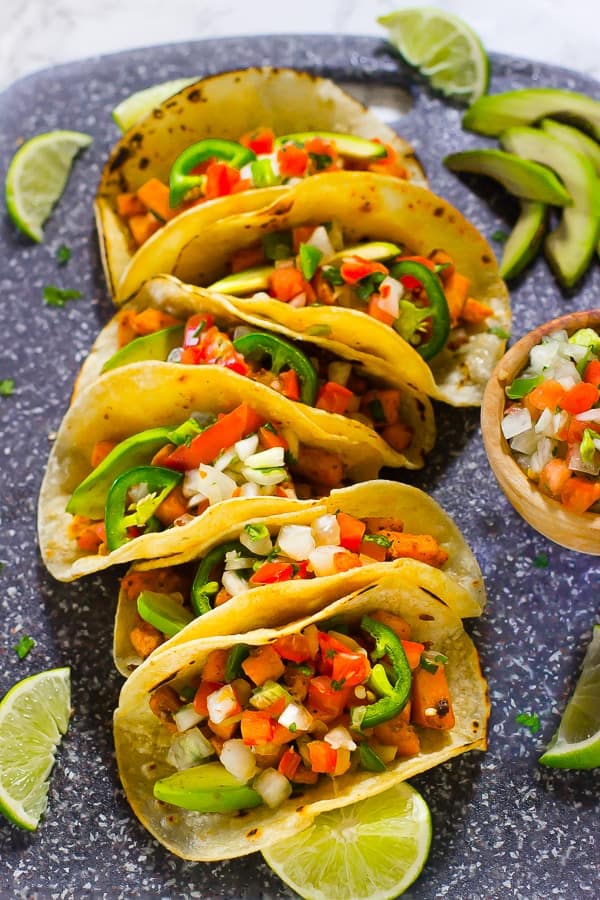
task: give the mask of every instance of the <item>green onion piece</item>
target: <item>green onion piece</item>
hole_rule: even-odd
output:
[[[245,525],[244,530],[253,541],[261,540],[269,537],[269,532],[267,527],[262,523],[257,524],[249,524]]]
[[[323,252],[316,247],[308,244],[300,244],[299,253],[299,259],[300,269],[304,278],[309,281],[313,278],[318,268],[319,263],[323,256]]]
[[[259,188],[271,187],[279,183],[280,180],[273,170],[270,158],[252,161],[250,165],[251,169],[251,174],[254,187]]]
[[[586,463],[593,463],[596,450],[594,439],[596,439],[600,436],[595,432],[588,428],[586,428],[583,433],[583,437],[580,444],[580,455],[582,460]]]
[[[434,674],[438,671],[439,665],[435,662],[430,659],[422,652],[420,659],[420,665],[423,669],[431,674]]]
[[[539,375],[535,376],[517,378],[511,385],[506,388],[506,394],[509,399],[521,399],[528,394],[544,380],[544,375]]]

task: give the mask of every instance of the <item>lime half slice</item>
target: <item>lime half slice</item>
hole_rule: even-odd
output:
[[[430,812],[423,797],[408,784],[402,783],[382,793],[319,815],[311,826],[292,837],[263,851],[266,862],[284,882],[306,900],[381,900],[397,897],[411,885],[421,872],[429,853],[432,832]]]
[[[475,32],[459,18],[443,10],[432,7],[404,8],[376,20],[389,31],[389,40],[405,60],[420,71],[429,81],[432,86],[447,96],[461,98],[471,103],[486,92],[489,84],[489,60],[481,42]]]
[[[74,131],[52,131],[32,138],[24,143],[13,157],[6,176],[5,189],[7,209],[16,226],[33,240],[40,243],[43,239],[42,226],[64,191],[74,158],[78,152],[92,142],[92,136]]]
[[[593,629],[592,639],[583,661],[582,670],[573,694],[567,705],[558,728],[552,738],[546,751],[540,758],[540,763],[549,767],[575,769],[588,769],[600,767],[600,624],[596,624]]]
[[[134,124],[142,119],[165,100],[189,85],[199,80],[200,76],[176,79],[151,86],[130,95],[122,101],[113,109],[112,114],[113,119],[122,132],[129,130]]]
[[[0,702],[0,812],[16,825],[31,831],[35,830],[46,808],[50,774],[61,737],[66,733],[70,716],[70,669],[65,667],[41,672],[24,679],[11,688]]]

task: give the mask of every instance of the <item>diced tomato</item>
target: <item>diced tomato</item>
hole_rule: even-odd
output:
[[[378,272],[387,275],[389,270],[381,263],[364,259],[359,256],[355,256],[345,259],[340,268],[340,273],[345,282],[352,285],[374,272]]]
[[[194,709],[199,715],[208,716],[207,698],[211,694],[223,686],[223,683],[205,681],[201,681],[194,697]]]
[[[282,390],[281,393],[290,400],[296,401],[300,401],[300,385],[297,373],[293,368],[279,373],[278,378],[282,386]]]
[[[557,381],[553,379],[548,379],[533,389],[527,396],[527,405],[540,410],[547,408],[555,410],[560,403],[565,393],[565,388]]]
[[[367,680],[370,674],[371,668],[367,655],[356,652],[347,651],[336,653],[333,658],[332,675],[332,682],[346,686],[355,686],[361,684]]]
[[[298,663],[311,659],[312,655],[310,645],[308,640],[303,634],[291,634],[277,639],[273,644],[274,648],[283,659],[292,661]]]
[[[358,552],[361,543],[366,530],[366,526],[364,522],[356,517],[343,512],[339,512],[335,515],[340,532],[340,545],[345,548],[353,552]]]
[[[306,172],[309,162],[309,156],[306,150],[298,147],[294,144],[290,143],[278,149],[277,154],[277,159],[280,175],[284,177],[302,177]]]
[[[195,437],[188,446],[182,445],[175,449],[164,461],[163,465],[178,471],[184,471],[198,467],[201,463],[208,464],[213,462],[221,451],[231,446],[238,441],[257,431],[264,421],[260,416],[244,402],[232,411],[224,415],[214,423]]]
[[[354,396],[353,392],[347,388],[335,382],[327,381],[321,388],[315,406],[330,413],[346,414],[348,407]]]
[[[303,148],[312,156],[322,157],[317,163],[313,158],[313,170],[320,172],[335,171],[338,169],[335,165],[338,155],[337,148],[333,142],[319,137],[315,137],[306,141]],[[329,157],[329,162],[324,158]]]
[[[401,642],[406,655],[409,666],[411,670],[415,670],[420,663],[421,655],[425,648],[422,643],[405,640],[402,640]]]
[[[273,720],[263,711],[243,710],[240,726],[242,739],[246,745],[250,746],[271,743],[275,724]]]
[[[293,267],[281,267],[274,269],[269,279],[269,286],[275,298],[283,302],[288,302],[301,293],[314,294],[310,285],[304,278],[300,270]]]
[[[272,584],[287,581],[292,579],[294,573],[292,564],[285,562],[264,562],[250,578],[250,584]]]
[[[214,325],[214,317],[208,313],[199,313],[191,316],[186,323],[184,333],[183,348],[192,347],[200,344],[203,333]]]
[[[298,254],[301,244],[308,242],[315,230],[315,226],[312,225],[296,226],[292,231],[292,247],[294,254]]]
[[[570,417],[567,424],[558,433],[559,440],[566,441],[569,445],[580,444],[586,428],[598,433],[600,438],[600,424],[596,423],[583,421],[575,418]]]
[[[312,741],[307,744],[310,760],[310,764],[313,772],[328,774],[334,774],[337,762],[337,752],[331,745],[324,741]]]
[[[308,704],[309,711],[319,718],[325,721],[330,721],[340,716],[348,702],[353,691],[352,687],[343,686],[336,690],[332,685],[332,679],[326,675],[320,675],[311,679],[308,690]]]
[[[239,138],[238,142],[252,150],[257,154],[268,154],[272,152],[275,138],[273,130],[263,126],[246,133]]]
[[[559,407],[572,415],[576,415],[592,408],[597,401],[600,395],[600,390],[594,384],[586,382],[580,382],[565,392],[558,402]]]
[[[426,257],[417,255],[415,256],[404,256],[398,257],[398,261],[404,260],[418,262],[430,270],[435,272],[435,263]],[[422,285],[418,279],[411,275],[405,275],[400,278],[402,285],[408,290],[412,291],[420,289]]]
[[[377,293],[374,293],[369,300],[367,311],[370,316],[381,322],[385,325],[392,325],[396,318],[389,312],[387,303],[381,295]]]
[[[213,162],[208,167],[206,171],[206,182],[204,194],[206,199],[212,199],[231,194],[235,186],[240,180],[240,174],[239,170],[222,162]]]
[[[592,359],[586,366],[584,372],[583,381],[600,388],[600,360],[596,359]]]
[[[282,447],[285,451],[289,450],[289,445],[285,438],[280,435],[272,426],[270,427],[263,426],[259,428],[259,441],[261,449],[270,449],[274,447]]]
[[[280,759],[278,767],[278,772],[283,775],[289,780],[293,780],[301,761],[301,756],[292,748],[287,748]]]
[[[277,680],[283,675],[285,668],[280,656],[271,645],[264,645],[251,651],[250,654],[242,663],[242,668],[245,674],[257,685],[261,685],[270,680]]]
[[[565,483],[560,493],[560,498],[562,503],[565,508],[573,512],[580,513],[584,513],[600,499],[600,483],[589,481],[581,477],[573,476]]]
[[[214,326],[200,335],[200,344],[203,360],[208,364],[214,364],[222,366],[243,375],[247,375],[248,367],[242,354],[237,351],[229,337]]]
[[[553,458],[547,462],[540,473],[539,484],[540,489],[555,497],[559,496],[564,486],[573,474],[565,460],[560,458]]]

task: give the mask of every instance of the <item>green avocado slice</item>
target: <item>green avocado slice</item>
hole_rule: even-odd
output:
[[[538,252],[545,231],[546,205],[538,201],[530,201],[522,200],[520,215],[504,247],[499,273],[503,278],[510,279],[515,277],[525,268]]]
[[[349,134],[320,131],[295,133],[277,137],[275,141],[275,147],[281,146],[285,143],[294,142],[302,144],[314,138],[321,138],[325,140],[334,142],[340,155],[347,158],[365,160],[382,158],[388,155],[385,146],[380,142]]]
[[[523,198],[565,207],[573,201],[554,173],[545,166],[522,158],[517,154],[495,149],[475,149],[451,154],[442,161],[451,170],[457,172],[467,172],[489,176],[500,182],[510,193]]]
[[[509,127],[530,124],[548,116],[566,118],[571,121],[581,122],[600,140],[600,102],[583,94],[566,90],[545,88],[529,88],[492,95],[481,96],[465,113],[462,123],[464,128],[486,135],[497,136]]]
[[[214,291],[229,295],[247,294],[268,289],[270,277],[274,271],[274,267],[270,266],[263,266],[248,269],[229,275],[210,285],[207,290]]]
[[[582,131],[574,127],[549,119],[544,119],[541,123],[543,131],[553,137],[577,151],[581,153],[589,159],[598,175],[600,175],[600,145],[594,140]]]
[[[595,250],[600,228],[600,184],[590,160],[541,130],[524,127],[513,127],[502,133],[499,141],[506,150],[550,167],[558,174],[573,199],[573,205],[564,209],[558,227],[546,237],[544,247],[547,258],[560,283],[567,288],[572,288],[585,271]]]
[[[176,325],[153,333],[136,338],[121,348],[106,361],[102,368],[102,373],[122,366],[141,361],[154,360],[165,361],[171,351],[182,344],[184,332],[184,325]]]
[[[338,263],[343,259],[350,256],[358,256],[362,259],[373,261],[381,261],[398,256],[402,251],[398,245],[388,242],[373,242],[347,247],[322,261],[328,265]]]
[[[155,782],[153,792],[156,799],[187,809],[205,813],[228,813],[243,809],[253,808],[262,804],[262,798],[258,792],[236,780],[219,762],[206,763],[183,770]]]

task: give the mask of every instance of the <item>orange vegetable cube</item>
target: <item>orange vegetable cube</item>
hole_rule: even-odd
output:
[[[257,685],[261,685],[270,680],[276,681],[283,675],[285,668],[280,656],[271,645],[264,645],[250,651],[249,656],[242,662],[242,668],[245,674]]]

